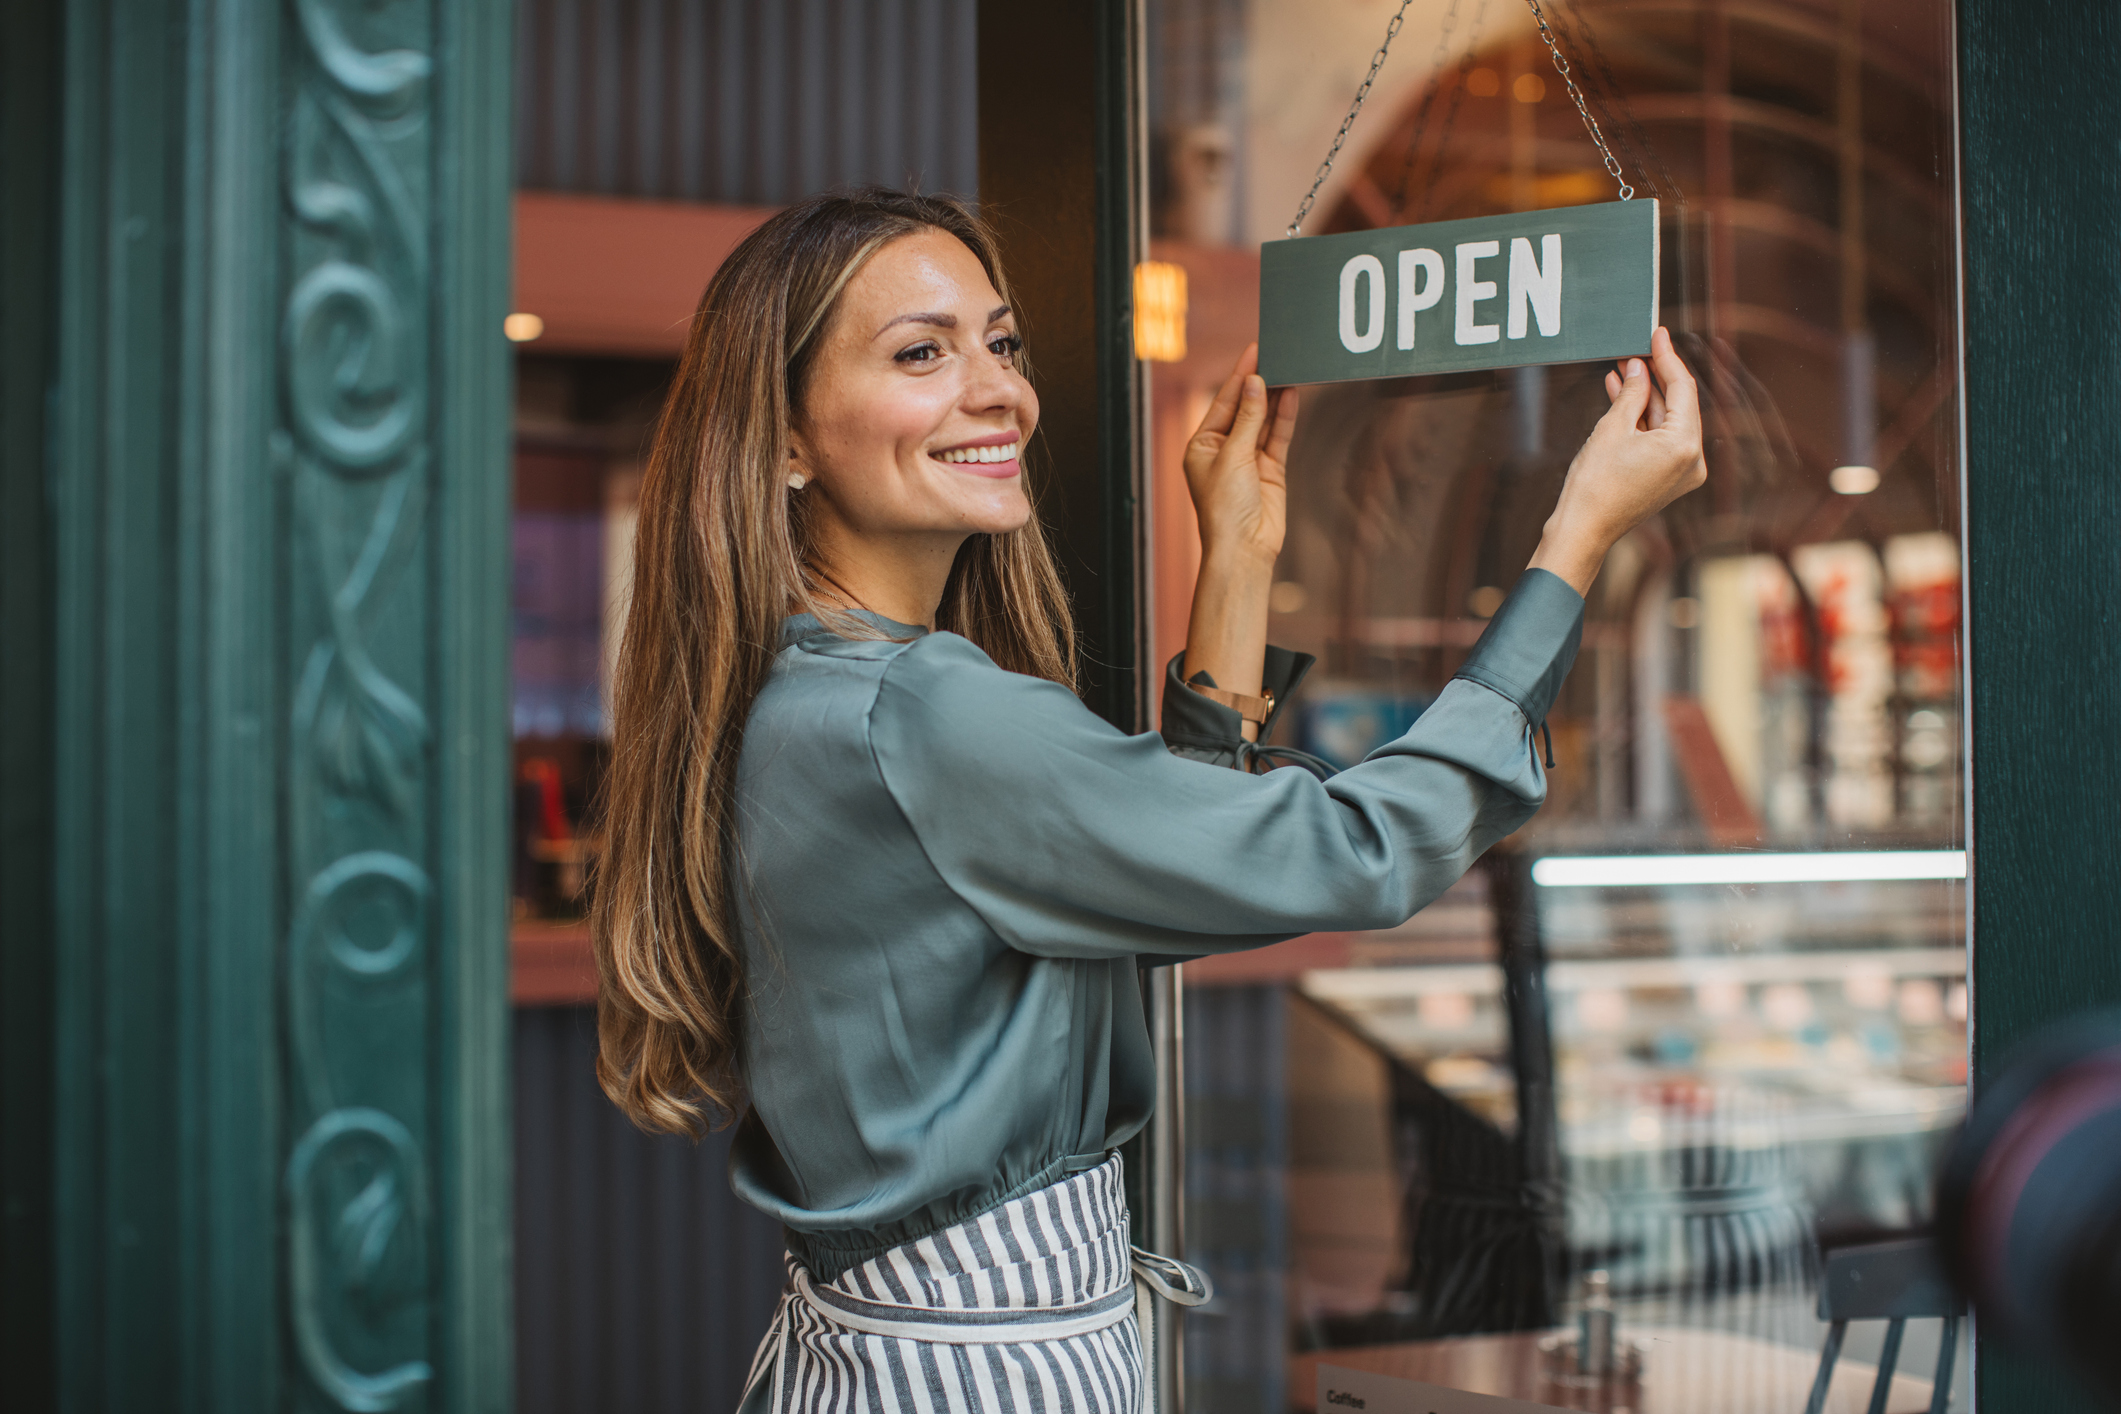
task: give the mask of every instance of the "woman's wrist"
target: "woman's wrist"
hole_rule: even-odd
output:
[[[1260,692],[1273,559],[1248,552],[1243,546],[1206,545],[1195,587],[1182,678],[1204,671],[1224,690],[1255,696]]]
[[[1262,583],[1270,582],[1273,569],[1278,559],[1278,548],[1268,549],[1241,535],[1216,535],[1203,532],[1202,538],[1202,573],[1208,572],[1211,567],[1220,575],[1247,578],[1258,577]]]
[[[1572,527],[1559,526],[1550,520],[1528,565],[1529,569],[1543,569],[1558,576],[1580,595],[1587,597],[1610,547],[1610,541],[1595,534],[1587,534]]]

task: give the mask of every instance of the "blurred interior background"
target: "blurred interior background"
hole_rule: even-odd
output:
[[[1545,9],[1639,198],[1661,201],[1664,313],[1706,392],[1710,483],[1619,547],[1592,593],[1582,655],[1553,717],[1552,799],[1537,821],[1431,909],[1388,933],[1315,937],[1185,968],[1186,1241],[1220,1293],[1187,1321],[1189,1397],[1210,1414],[1310,1408],[1316,1362],[1394,1350],[1421,1379],[1457,1384],[1484,1360],[1538,1371],[1533,1336],[1570,1320],[1596,1272],[1648,1352],[1647,1404],[1700,1411],[1801,1408],[1824,1330],[1812,1312],[1822,1249],[1925,1227],[1932,1156],[1963,1107],[1967,1051],[1949,7],[1927,0],[1577,0]],[[523,0],[518,31],[514,662],[518,1405],[528,1410],[728,1408],[780,1286],[779,1233],[727,1193],[723,1146],[637,1136],[596,1093],[583,892],[640,467],[691,306],[722,253],[780,203],[854,181],[978,195],[972,1]],[[1529,556],[1572,453],[1604,406],[1598,367],[1566,366],[1309,389],[1292,465],[1291,530],[1273,593],[1273,639],[1320,657],[1286,740],[1343,765],[1403,731],[1449,679]],[[1146,38],[1152,264],[1137,276],[1137,342],[1150,365],[1150,661],[1181,647],[1197,550],[1177,456],[1213,389],[1256,328],[1259,242],[1280,238],[1397,5],[1389,0],[1148,0]],[[1306,229],[1313,234],[1614,199],[1576,108],[1518,0],[1417,0]],[[1712,861],[1736,851],[1790,857],[1782,882],[1732,881]],[[1891,1407],[1927,1407],[1928,1385],[1903,1378]],[[1830,1408],[1868,1394],[1852,1365]],[[1927,1369],[1918,1327],[1903,1363]]]

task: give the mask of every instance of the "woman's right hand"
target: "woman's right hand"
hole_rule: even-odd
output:
[[[1258,345],[1245,348],[1184,449],[1183,468],[1199,525],[1204,560],[1245,559],[1268,571],[1281,550],[1285,526],[1288,453],[1296,423],[1297,393],[1291,388],[1272,395],[1257,372]]]
[[[1698,392],[1694,378],[1674,349],[1668,331],[1661,327],[1652,335],[1651,368],[1632,358],[1604,380],[1611,404],[1571,463],[1560,495],[1530,566],[1555,573],[1582,594],[1587,593],[1610,547],[1645,519],[1706,480]]]

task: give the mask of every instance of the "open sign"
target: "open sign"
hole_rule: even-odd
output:
[[[1658,320],[1658,203],[1642,199],[1266,243],[1261,262],[1260,373],[1270,385],[1340,381],[1646,355]]]

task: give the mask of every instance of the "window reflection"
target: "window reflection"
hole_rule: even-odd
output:
[[[1618,547],[1590,598],[1583,652],[1551,722],[1558,765],[1540,818],[1434,906],[1387,933],[1303,939],[1258,956],[1188,965],[1189,1245],[1226,1294],[1188,1324],[1188,1375],[1202,1408],[1310,1408],[1319,1359],[1569,1408],[1803,1409],[1823,1334],[1812,1313],[1821,1248],[1922,1227],[1932,1155],[1964,1102],[1967,1006],[1962,883],[1950,873],[1749,883],[1535,883],[1537,860],[1619,855],[1957,855],[1963,817],[1948,11],[1936,2],[1618,0],[1547,7],[1630,180],[1663,201],[1664,312],[1706,393],[1710,483]],[[1403,731],[1443,687],[1528,559],[1572,453],[1604,407],[1600,367],[1566,366],[1311,388],[1292,464],[1291,528],[1272,598],[1274,640],[1320,656],[1289,742],[1343,765]],[[1186,356],[1154,369],[1156,633],[1164,653],[1181,643],[1194,553],[1177,456],[1214,383],[1257,326],[1257,242],[1279,237],[1373,52],[1390,6],[1162,0],[1151,5],[1156,257],[1188,273]],[[1613,189],[1521,6],[1418,2],[1307,230],[1315,234],[1613,199]],[[1575,1385],[1542,1346],[1606,1300],[1647,1360],[1641,1385]],[[1829,1406],[1856,1405],[1870,1389],[1860,1367],[1844,1367]],[[1928,1370],[1917,1328],[1901,1368]]]

